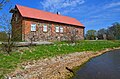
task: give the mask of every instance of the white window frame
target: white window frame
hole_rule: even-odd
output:
[[[48,26],[47,25],[43,25],[43,32],[47,32],[48,30]]]
[[[61,30],[59,30],[59,26],[57,26],[56,25],[55,30],[57,33]]]
[[[36,24],[31,24],[31,31],[36,31]]]
[[[64,31],[63,27],[61,25],[60,27],[60,33],[63,33]]]

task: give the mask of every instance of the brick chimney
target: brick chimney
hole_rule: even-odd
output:
[[[60,15],[60,12],[57,12],[57,15]]]

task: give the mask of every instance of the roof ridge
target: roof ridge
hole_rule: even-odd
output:
[[[25,6],[24,6],[17,4],[15,5],[18,6],[19,6],[27,8],[32,9],[39,11],[43,11],[43,12],[52,14],[65,17],[75,19],[77,18],[69,17],[71,16],[59,15],[58,14],[51,12],[46,12],[48,11],[38,9]]]
[[[31,18],[44,20],[48,21],[52,21],[55,22],[68,24],[73,25],[80,26],[84,27],[84,25],[80,23],[77,19],[72,17],[60,15],[50,12],[48,12],[46,11],[33,8],[31,8],[29,7],[16,4],[15,8],[16,6],[22,16],[25,17]]]

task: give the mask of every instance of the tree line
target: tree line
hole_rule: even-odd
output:
[[[120,23],[116,22],[117,23],[114,23],[106,29],[104,28],[101,29],[97,31],[95,30],[88,30],[85,36],[85,39],[90,40],[120,40]]]

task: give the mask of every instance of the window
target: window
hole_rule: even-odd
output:
[[[31,24],[31,31],[36,31],[36,24]]]
[[[15,20],[16,21],[18,21],[18,15],[16,15]]]
[[[47,26],[45,24],[43,27],[43,31],[46,32],[47,32]]]
[[[56,29],[56,32],[59,32],[59,27],[57,25]]]
[[[60,33],[63,33],[63,27],[61,25],[60,29]]]
[[[59,26],[61,27],[56,26],[56,32],[64,33],[63,32],[64,30],[62,26]]]
[[[19,16],[20,15],[16,14],[14,15],[15,19],[14,21],[16,21],[17,23]]]

